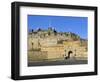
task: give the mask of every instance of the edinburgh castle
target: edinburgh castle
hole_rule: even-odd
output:
[[[36,61],[50,61],[65,60],[73,58],[77,60],[87,60],[88,56],[87,53],[88,55],[88,46],[87,42],[88,44],[87,40],[82,38],[78,35],[74,33],[70,32],[58,32],[57,30],[53,29],[51,27],[47,29],[42,29],[40,28],[36,30],[32,29],[32,30],[28,32],[28,60],[29,62]]]

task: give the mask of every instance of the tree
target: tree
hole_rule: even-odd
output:
[[[50,31],[48,31],[48,35],[50,35]]]
[[[42,31],[42,29],[40,28],[36,31]]]
[[[54,28],[54,33],[56,36],[57,32]]]
[[[34,32],[33,28],[32,30],[32,34]]]

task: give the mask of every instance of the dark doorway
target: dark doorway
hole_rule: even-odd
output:
[[[69,51],[68,54],[69,55],[65,57],[65,59],[69,59],[70,58],[70,54],[74,53],[71,51]]]
[[[70,54],[74,53],[71,51],[69,51],[68,54],[68,58],[70,58]]]

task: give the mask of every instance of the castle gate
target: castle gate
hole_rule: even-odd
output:
[[[68,51],[68,58],[70,58],[73,53],[72,51]]]

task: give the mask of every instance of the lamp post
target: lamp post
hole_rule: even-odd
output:
[[[33,49],[33,41],[32,43],[32,51]]]
[[[66,51],[65,49],[65,53],[64,57],[66,58]]]
[[[75,57],[76,55],[76,48],[75,50]]]

